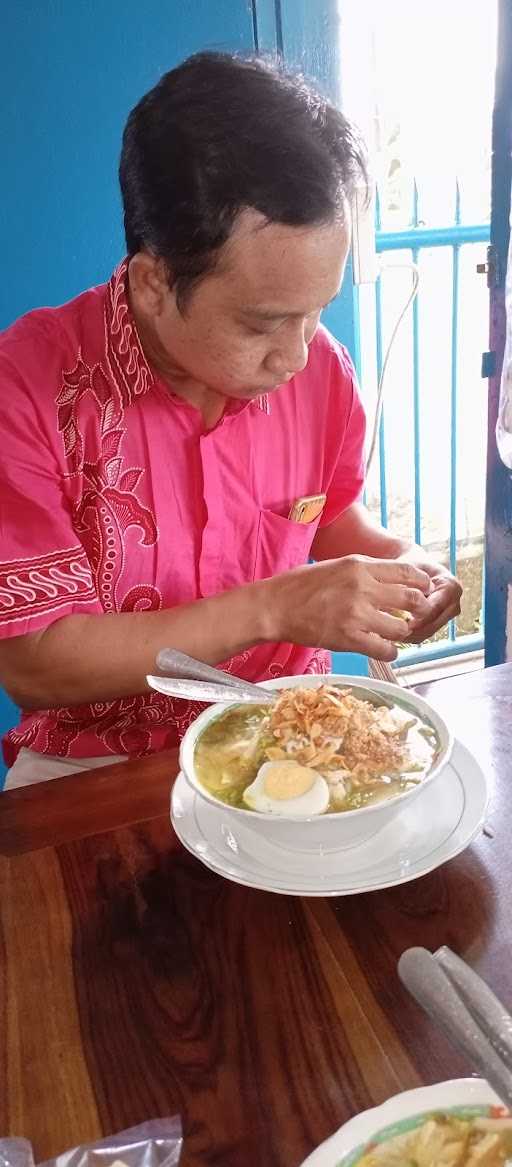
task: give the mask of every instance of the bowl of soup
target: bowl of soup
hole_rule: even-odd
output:
[[[512,1163],[512,1119],[486,1081],[478,1078],[466,1078],[443,1082],[427,1087],[420,1087],[394,1096],[381,1105],[363,1112],[351,1119],[307,1158],[301,1167],[406,1167],[410,1164],[419,1164],[423,1167],[506,1167]]]
[[[188,730],[181,745],[180,766],[188,782],[200,797],[220,807],[230,816],[243,817],[253,828],[300,848],[318,845],[350,846],[368,839],[400,813],[423,788],[438,777],[449,760],[453,739],[443,719],[419,695],[385,682],[333,674],[328,676],[287,677],[261,683],[262,687],[276,691],[274,703],[213,705],[200,715]]]

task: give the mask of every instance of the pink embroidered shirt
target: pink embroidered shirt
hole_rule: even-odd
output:
[[[34,310],[0,336],[0,636],[9,637],[31,633],[73,613],[103,614],[164,609],[281,572],[307,561],[316,527],[330,523],[360,495],[363,478],[364,417],[349,356],[324,328],[319,329],[311,345],[307,368],[270,397],[247,403],[233,402],[215,429],[205,432],[200,413],[171,392],[147,364],[131,318],[125,291],[127,264],[123,261],[108,284],[90,290],[61,308]],[[175,744],[198,708],[151,692],[110,702],[23,713],[20,725],[8,734],[4,751],[9,764],[22,746],[61,756],[81,757],[125,753],[136,757]],[[228,662],[228,669],[251,680],[329,669],[326,652],[283,643],[258,645]],[[327,503],[321,519],[304,525],[287,519],[292,504],[298,497],[326,493]]]

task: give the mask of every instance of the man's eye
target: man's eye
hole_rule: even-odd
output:
[[[274,333],[279,328],[280,322],[272,322],[256,325],[246,325],[247,331],[256,335],[268,335]]]

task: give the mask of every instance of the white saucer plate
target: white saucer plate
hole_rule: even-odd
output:
[[[354,1153],[359,1149],[362,1153],[363,1146],[388,1127],[429,1112],[455,1109],[501,1107],[500,1100],[487,1083],[478,1077],[452,1080],[404,1092],[389,1099],[381,1105],[363,1112],[347,1122],[332,1136],[323,1143],[303,1162],[302,1167],[350,1167],[359,1156]]]
[[[462,852],[473,840],[484,822],[488,797],[486,779],[479,765],[466,748],[457,742],[450,763],[396,818],[365,843],[351,847],[305,850],[272,842],[264,835],[263,824],[248,825],[248,818],[213,804],[197,795],[180,772],[174,785],[171,800],[171,820],[177,836],[185,847],[210,869],[239,884],[281,894],[304,896],[342,896],[387,888],[410,881],[428,873]]]

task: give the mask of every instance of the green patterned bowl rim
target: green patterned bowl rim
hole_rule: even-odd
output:
[[[392,1123],[377,1132],[336,1163],[333,1167],[356,1167],[363,1155],[368,1153],[377,1146],[397,1136],[411,1132],[429,1119],[441,1115],[447,1115],[463,1119],[471,1119],[479,1117],[501,1117],[507,1113],[504,1107],[499,1107],[492,1105],[470,1105],[466,1106],[439,1107],[408,1116]]]

